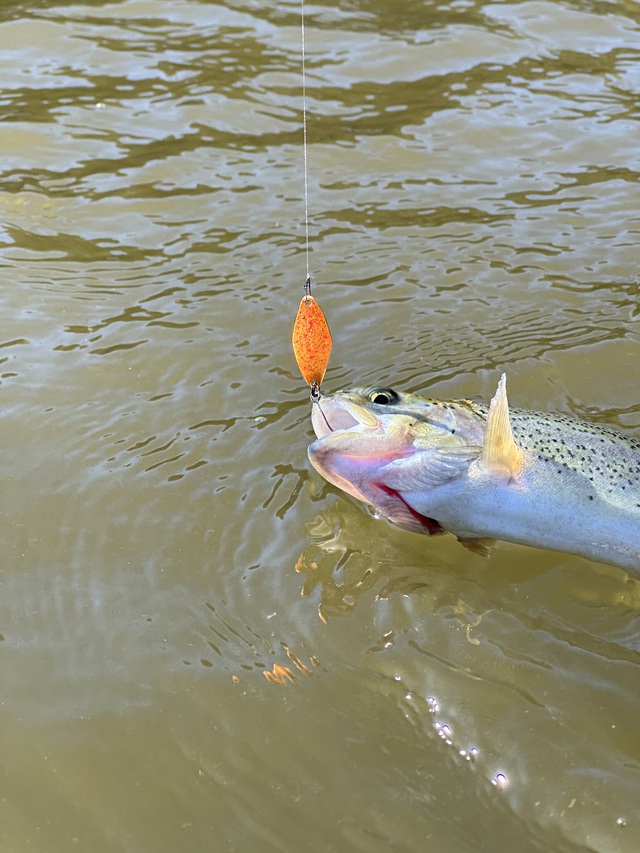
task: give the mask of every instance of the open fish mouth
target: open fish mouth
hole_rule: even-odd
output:
[[[312,412],[312,424],[317,437],[322,438],[333,432],[350,430],[354,427],[367,427],[372,428],[378,426],[378,420],[367,408],[347,398],[336,395],[329,397],[322,397],[313,403]]]
[[[382,422],[364,406],[347,395],[339,393],[313,402],[312,421],[317,440],[308,449],[309,458],[314,468],[330,483],[359,501],[369,504],[377,512],[401,527],[421,533],[433,534],[443,532],[439,523],[412,508],[397,489],[380,481],[377,474],[386,466],[407,455],[408,448],[402,440],[399,445],[389,440],[382,427]]]

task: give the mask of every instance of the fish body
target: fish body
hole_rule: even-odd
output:
[[[352,496],[371,505],[381,515],[400,527],[427,534],[449,531],[470,549],[485,552],[492,540],[498,539],[537,547],[564,551],[640,572],[640,441],[609,426],[588,423],[565,415],[509,409],[504,375],[489,407],[464,400],[441,402],[383,388],[345,392],[323,397],[313,405],[312,422],[318,439],[308,448],[310,462],[324,478]]]

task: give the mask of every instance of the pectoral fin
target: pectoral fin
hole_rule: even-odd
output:
[[[413,442],[416,450],[421,451],[407,457],[400,458],[389,463],[384,467],[383,478],[386,485],[401,492],[418,491],[439,486],[459,477],[467,471],[471,462],[477,459],[481,451],[481,447],[471,446],[450,447],[445,441],[440,447],[436,441],[430,440],[428,449],[422,448],[419,441]]]
[[[478,539],[462,538],[458,537],[458,542],[468,550],[483,557],[489,557],[493,548],[496,544],[496,540],[489,538]]]
[[[482,465],[486,471],[511,478],[516,477],[521,470],[523,453],[517,446],[514,440],[510,424],[508,402],[506,392],[506,374],[502,374],[496,393],[490,403],[482,453]]]

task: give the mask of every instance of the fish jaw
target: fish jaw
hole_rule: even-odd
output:
[[[308,449],[309,460],[318,473],[331,483],[357,500],[368,503],[388,517],[392,513],[396,503],[403,503],[397,495],[379,487],[377,483],[378,472],[390,462],[405,455],[408,447],[396,430],[391,430],[395,437],[384,432],[381,422],[365,408],[350,400],[337,395],[331,398],[323,398],[312,407],[312,422],[318,438]]]
[[[444,531],[437,521],[423,514],[408,504],[397,488],[385,482],[385,471],[393,469],[393,465],[416,454],[412,435],[406,424],[396,420],[391,423],[383,416],[377,416],[367,408],[346,396],[338,394],[314,404],[312,412],[312,422],[318,439],[308,447],[309,460],[318,473],[330,483],[356,499],[372,506],[375,511],[402,528],[429,535]]]
[[[351,455],[345,452],[344,439],[346,431],[339,431],[319,439],[308,447],[308,455],[311,463],[318,473],[330,483],[356,499],[370,505],[378,513],[399,527],[416,532],[431,535],[444,531],[437,521],[421,513],[410,505],[402,496],[398,490],[385,484],[383,473],[386,466],[402,457],[402,450],[374,453],[355,453]]]

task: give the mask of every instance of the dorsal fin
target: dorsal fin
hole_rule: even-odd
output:
[[[498,474],[507,474],[509,478],[517,476],[520,470],[522,462],[522,452],[515,443],[510,424],[508,403],[506,391],[506,374],[502,374],[497,390],[490,403],[483,446],[482,459],[483,467],[490,472]]]

